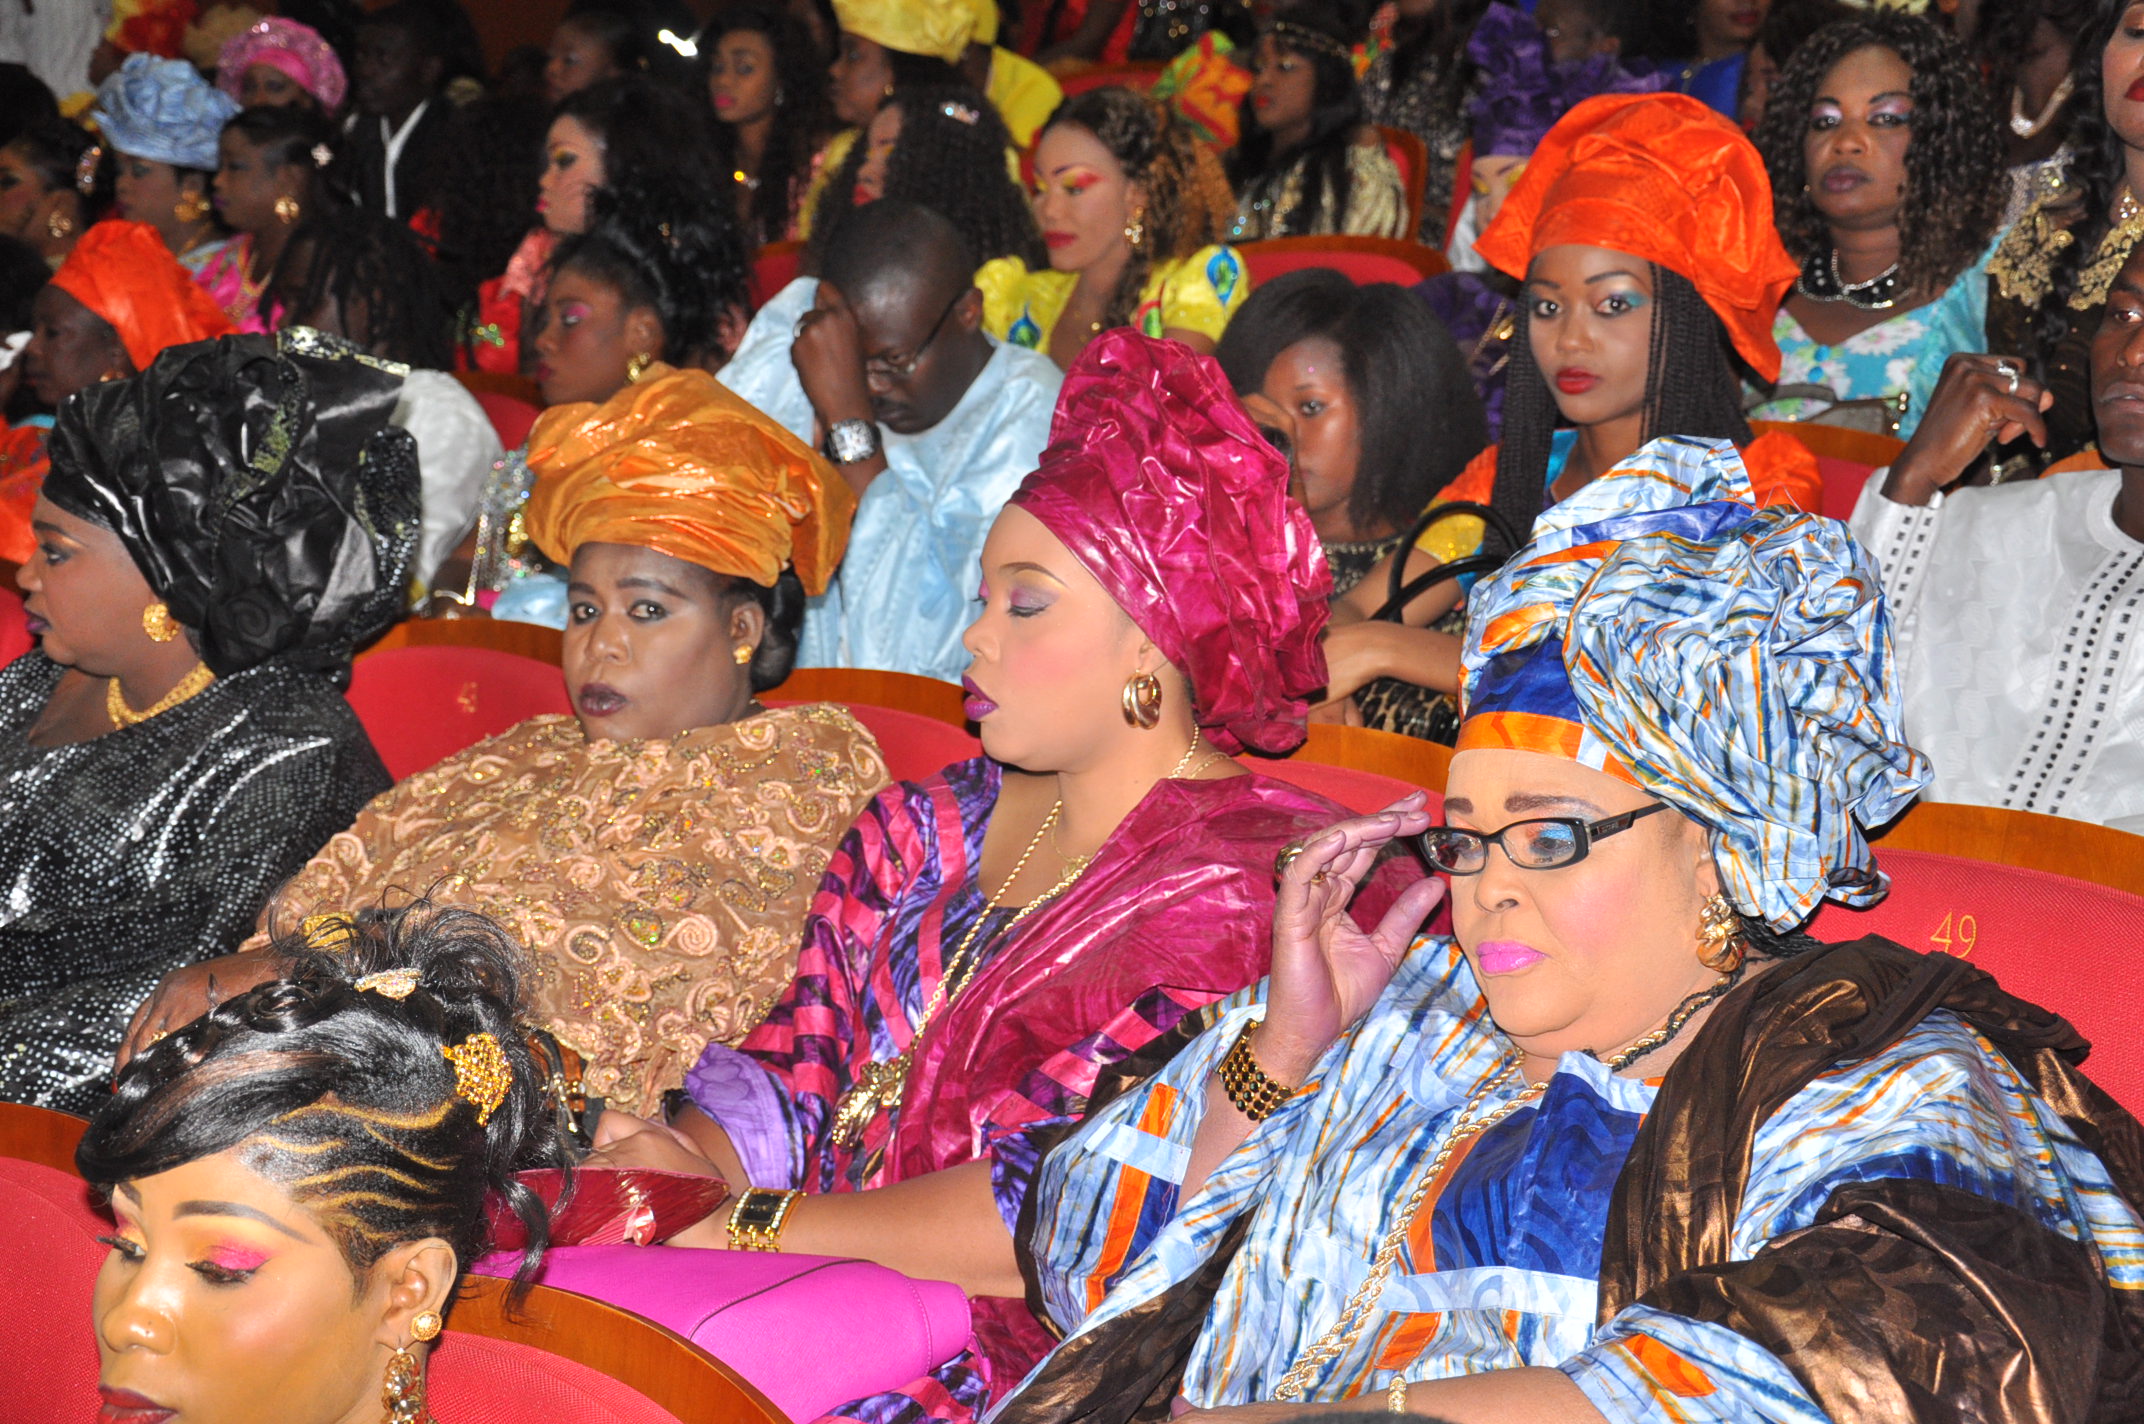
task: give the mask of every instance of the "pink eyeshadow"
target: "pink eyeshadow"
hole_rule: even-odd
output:
[[[222,1270],[234,1273],[249,1273],[258,1269],[269,1259],[269,1254],[254,1248],[232,1245],[219,1245],[210,1249],[204,1258],[211,1264]]]

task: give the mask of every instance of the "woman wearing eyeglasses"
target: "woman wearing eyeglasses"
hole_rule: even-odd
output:
[[[2136,1368],[2144,1133],[2076,1069],[2076,1033],[1963,962],[1872,939],[1827,946],[1801,932],[1824,898],[1865,905],[1884,889],[1857,824],[1886,820],[1927,780],[1927,760],[1904,743],[1877,570],[1839,523],[1755,503],[1747,473],[1727,442],[1665,438],[1545,514],[1530,546],[1474,592],[1463,666],[1466,708],[1440,826],[1403,807],[1326,830],[1283,861],[1270,979],[1218,1006],[1207,1030],[1045,1160],[1024,1245],[1035,1294],[1068,1337],[993,1420],[1121,1422],[1149,1403],[1270,1421],[1352,1400],[1459,1421],[1754,1420],[1795,1423],[2099,1418]],[[1450,879],[1454,937],[1410,938],[1395,915],[1365,934],[1340,916],[1351,886],[1390,842],[1413,835]]]

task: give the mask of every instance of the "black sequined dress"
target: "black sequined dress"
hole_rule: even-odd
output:
[[[238,949],[271,893],[392,782],[353,712],[327,677],[274,661],[219,679],[202,693],[147,721],[79,744],[42,748],[25,739],[63,670],[36,651],[0,670],[0,1098],[88,1114],[107,1094],[113,1056],[132,1011],[170,968]]]

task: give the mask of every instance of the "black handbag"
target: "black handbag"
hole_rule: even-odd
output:
[[[1396,549],[1388,582],[1387,599],[1372,616],[1372,620],[1403,622],[1403,610],[1431,589],[1448,580],[1473,577],[1498,570],[1510,555],[1500,550],[1516,551],[1522,545],[1505,517],[1489,505],[1464,500],[1434,504],[1426,510]],[[1404,578],[1407,551],[1412,550],[1441,520],[1464,515],[1481,519],[1486,526],[1482,552],[1441,564],[1409,581]]]

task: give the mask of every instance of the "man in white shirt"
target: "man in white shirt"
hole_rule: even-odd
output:
[[[367,16],[358,33],[353,62],[354,111],[346,125],[348,157],[354,171],[359,200],[368,207],[406,221],[430,200],[439,151],[451,126],[451,106],[439,94],[448,65],[449,36],[437,15],[418,0],[400,0]]]
[[[1951,357],[1912,443],[1863,490],[1850,525],[1879,561],[1893,612],[1909,736],[1936,764],[1928,799],[2001,806],[2098,822],[2144,834],[2144,246],[2138,247],[2115,281],[2091,352],[2091,395],[2106,469],[1996,486],[1949,488],[1992,440],[2045,436],[2041,416],[2052,398],[2008,359],[1978,355]]]

